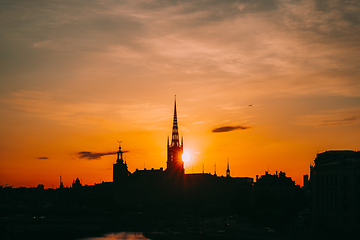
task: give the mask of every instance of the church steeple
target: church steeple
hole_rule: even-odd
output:
[[[229,177],[230,177],[230,173],[229,164],[229,158],[227,161],[227,165],[226,176]]]
[[[123,141],[118,141],[119,145],[119,149],[117,152],[117,159],[115,164],[113,164],[113,182],[116,184],[118,184],[126,180],[126,179],[130,174],[130,172],[128,170],[127,164],[125,160],[124,162],[123,156],[123,152],[121,149],[121,142]]]
[[[183,139],[182,139],[180,144],[179,137],[178,126],[177,117],[176,98],[176,94],[175,96],[174,111],[173,121],[172,134],[171,141],[170,145],[168,140],[167,148],[168,152],[167,163],[167,167],[166,171],[172,176],[176,175],[177,176],[184,174],[184,164],[182,160],[183,148]]]
[[[177,118],[176,101],[176,94],[175,96],[174,113],[173,119],[172,136],[171,145],[172,147],[176,146],[178,147],[180,146],[179,139],[178,127]]]

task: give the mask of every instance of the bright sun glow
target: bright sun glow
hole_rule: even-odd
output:
[[[184,151],[182,155],[182,159],[184,163],[186,163],[190,162],[191,158],[191,156],[188,151],[184,150]]]

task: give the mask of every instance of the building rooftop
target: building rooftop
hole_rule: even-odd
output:
[[[349,162],[359,162],[360,164],[360,151],[346,150],[329,150],[331,151],[327,151],[317,154],[315,161],[315,165],[330,164],[337,164],[344,161]]]

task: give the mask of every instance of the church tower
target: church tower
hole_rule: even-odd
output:
[[[229,158],[227,161],[227,168],[226,173],[226,177],[230,177],[230,173],[229,164]]]
[[[167,146],[167,167],[166,172],[167,172],[172,176],[182,176],[184,173],[184,162],[182,161],[183,147],[183,137],[180,144],[178,129],[177,117],[176,102],[176,97],[175,95],[174,114],[173,121],[172,134],[171,143],[169,143],[169,139],[168,137]]]
[[[123,157],[123,152],[121,149],[121,142],[119,142],[119,149],[117,153],[117,159],[115,164],[113,164],[113,181],[115,184],[120,183],[120,182],[125,180],[130,174],[130,173],[128,170],[128,168],[126,162],[124,162]]]

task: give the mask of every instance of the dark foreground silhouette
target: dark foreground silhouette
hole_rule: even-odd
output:
[[[109,183],[58,189],[28,188],[0,188],[1,226],[1,239],[76,239],[87,236],[97,236],[108,232],[131,231],[138,231],[142,232],[151,239],[168,239],[181,237],[185,239],[221,239],[222,237],[239,239],[244,236],[278,236],[289,237],[293,235],[298,213],[304,206],[305,200],[301,189],[290,180],[283,183],[278,183],[280,188],[290,190],[282,193],[281,197],[272,194],[258,182],[258,186],[248,179],[244,178],[234,178],[218,177],[208,174],[191,174],[175,181],[147,176],[146,184],[140,179],[135,178],[122,185],[116,185]],[[134,188],[130,191],[124,187]]]

